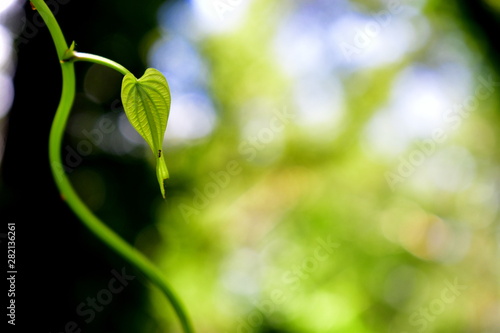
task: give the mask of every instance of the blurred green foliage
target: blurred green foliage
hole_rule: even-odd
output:
[[[207,91],[215,106],[217,122],[211,134],[187,144],[173,141],[167,156],[172,174],[170,197],[165,205],[158,206],[157,221],[138,237],[138,246],[152,246],[146,241],[151,233],[160,235],[153,256],[178,287],[201,332],[484,332],[500,330],[499,309],[497,153],[498,77],[481,55],[480,41],[461,30],[457,5],[439,2],[395,2],[401,6],[394,14],[388,10],[388,3],[357,2],[333,4],[323,1],[273,2],[255,1],[248,5],[243,1],[229,9],[223,7],[223,17],[208,17],[212,25],[231,26],[222,32],[199,33],[202,37],[183,36],[191,43],[207,66]],[[172,319],[165,316],[162,295],[152,292],[153,307],[168,328]],[[346,58],[341,44],[334,36],[344,33],[341,40],[357,48],[351,59]],[[279,113],[292,115],[279,125],[275,119]],[[169,37],[180,32],[173,27],[164,33]],[[202,13],[202,17],[217,14],[217,10]],[[372,41],[363,44],[359,32]],[[176,14],[190,17],[178,7]],[[477,97],[478,86],[486,97]],[[187,11],[196,11],[196,1]],[[406,44],[400,49],[393,43]]]

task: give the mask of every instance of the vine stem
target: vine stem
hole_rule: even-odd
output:
[[[65,172],[61,157],[61,146],[66,124],[75,97],[75,74],[73,62],[65,58],[69,49],[62,32],[53,14],[43,0],[31,0],[45,22],[53,39],[61,65],[62,75],[63,80],[61,97],[51,129],[49,139],[49,158],[52,172],[62,197],[87,228],[105,243],[140,271],[165,294],[177,315],[184,332],[189,333],[195,333],[183,307],[171,289],[162,272],[141,253],[126,242],[92,213],[79,197],[73,188]],[[118,63],[102,57],[73,51],[72,56],[77,60],[83,60],[101,64],[115,69],[124,75],[130,72]]]
[[[70,60],[75,61],[84,61],[91,62],[109,67],[114,69],[121,73],[121,74],[126,75],[130,73],[130,71],[128,70],[123,66],[107,58],[92,54],[84,53],[73,51]]]

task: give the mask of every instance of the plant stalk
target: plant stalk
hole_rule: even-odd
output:
[[[92,54],[87,53],[83,53],[74,51],[71,58],[68,60],[75,61],[85,61],[94,63],[106,66],[116,70],[125,76],[131,72],[118,63],[107,58]]]
[[[69,49],[63,34],[53,14],[43,0],[31,0],[33,4],[45,22],[53,39],[61,66],[63,80],[61,97],[51,129],[49,140],[49,158],[52,172],[63,199],[86,226],[93,233],[106,244],[139,270],[164,293],[176,313],[185,333],[193,333],[194,331],[183,307],[171,289],[162,272],[141,253],[124,241],[121,237],[108,227],[88,209],[78,196],[65,173],[61,155],[61,146],[66,124],[75,96],[75,78],[74,63],[65,58]],[[124,75],[130,72],[127,69],[113,61],[102,57],[72,51],[74,60],[88,61],[105,65],[115,69]]]

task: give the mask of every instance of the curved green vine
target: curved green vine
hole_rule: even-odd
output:
[[[131,73],[122,66],[108,59],[98,56],[73,51],[74,44],[68,47],[63,34],[53,14],[43,0],[32,0],[33,5],[42,17],[48,27],[54,42],[61,65],[62,75],[63,80],[61,97],[50,132],[49,143],[49,158],[53,175],[62,197],[87,228],[106,244],[139,270],[165,294],[177,315],[184,332],[189,333],[194,332],[185,310],[173,292],[160,270],[141,253],[131,246],[93,214],[77,195],[64,171],[61,155],[61,146],[66,124],[75,97],[75,74],[73,61],[77,60],[94,62],[113,68],[125,75]]]

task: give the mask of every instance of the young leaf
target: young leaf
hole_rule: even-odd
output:
[[[149,67],[145,72],[143,76],[138,79],[130,73],[124,76],[122,83],[121,96],[126,115],[132,125],[148,144],[157,158],[157,165],[156,170],[162,196],[165,198],[164,182],[169,176],[168,171],[162,153],[162,144],[170,109],[171,100],[169,86],[164,76],[157,70]]]

